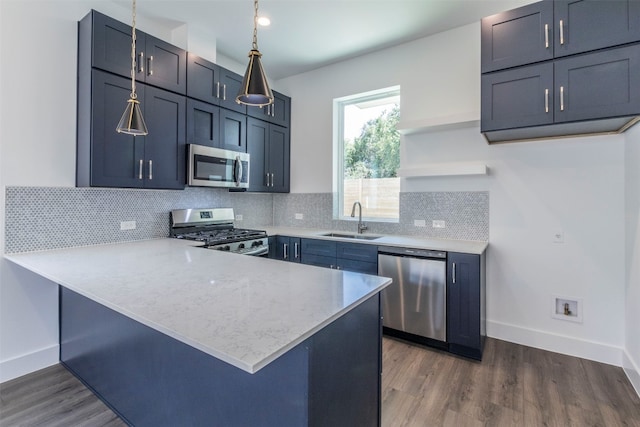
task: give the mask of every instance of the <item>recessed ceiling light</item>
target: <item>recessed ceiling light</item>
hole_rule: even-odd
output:
[[[269,18],[264,16],[261,16],[260,18],[259,16],[257,21],[259,26],[269,26],[270,24],[271,23]]]

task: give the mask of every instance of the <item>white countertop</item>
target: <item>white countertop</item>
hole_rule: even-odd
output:
[[[269,236],[280,235],[294,237],[322,239],[355,243],[368,244],[379,246],[387,246],[404,247],[418,249],[426,249],[466,253],[480,255],[487,249],[488,243],[480,241],[472,241],[441,239],[430,239],[411,236],[391,235],[377,235],[374,233],[364,233],[363,236],[381,236],[373,240],[346,238],[340,238],[323,236],[323,234],[331,233],[356,234],[352,232],[313,229],[290,227],[266,227],[265,229]]]
[[[168,238],[162,239],[6,255],[6,259],[163,333],[250,373],[254,373],[388,285],[390,279],[255,257],[237,255],[194,247],[192,242]]]

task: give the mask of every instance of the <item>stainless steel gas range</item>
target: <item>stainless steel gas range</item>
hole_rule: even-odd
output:
[[[203,242],[203,248],[256,256],[267,256],[269,251],[267,231],[236,228],[234,226],[234,212],[232,208],[211,208],[207,209],[184,209],[170,211],[170,237]]]

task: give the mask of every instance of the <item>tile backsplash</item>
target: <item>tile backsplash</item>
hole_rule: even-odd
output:
[[[333,193],[287,194],[235,193],[220,189],[190,187],[179,191],[59,187],[11,187],[6,187],[5,224],[5,254],[164,237],[169,235],[169,210],[193,207],[233,207],[236,214],[242,215],[242,221],[236,221],[237,227],[252,228],[271,226],[299,227],[346,231],[356,231],[355,221],[333,220]],[[430,192],[426,193],[400,193],[400,222],[367,222],[369,233],[411,235],[424,237],[487,241],[489,237],[489,192]],[[120,221],[137,221],[135,230],[120,230]],[[430,227],[432,220],[446,220],[446,228],[438,229]],[[414,219],[425,220],[427,227],[414,227]],[[297,213],[303,213],[303,220],[295,219]]]
[[[366,221],[368,228],[367,232],[375,234],[397,234],[436,238],[464,240],[489,241],[489,193],[485,191],[480,192],[425,192],[400,194],[400,217],[398,222],[376,222]],[[357,228],[356,220],[333,220],[333,195],[329,193],[318,193],[316,194],[275,194],[273,204],[274,213],[273,217],[275,226],[316,228],[355,232]],[[445,220],[446,228],[432,228],[432,220]],[[416,227],[413,220],[425,220],[426,227]],[[302,214],[303,219],[296,219],[296,214]],[[366,208],[362,214],[366,216]]]

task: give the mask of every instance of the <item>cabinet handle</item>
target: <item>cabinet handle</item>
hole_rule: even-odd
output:
[[[549,111],[549,89],[545,89],[545,113],[548,113]]]
[[[148,70],[148,75],[151,76],[153,75],[152,63],[153,61],[153,56],[149,56],[148,61],[148,66],[147,64]]]
[[[564,88],[562,85],[560,88],[560,110],[563,111],[564,111]]]
[[[153,178],[153,165],[152,160],[149,160],[149,180],[152,180]]]
[[[299,243],[295,242],[294,245],[294,257],[295,259],[299,259]]]
[[[226,101],[226,84],[224,84],[223,87],[223,100]]]
[[[564,29],[563,20],[560,20],[559,23],[560,30],[559,28],[560,34],[560,44],[563,45],[564,45]]]
[[[549,25],[547,24],[545,24],[545,48],[549,49]]]
[[[285,260],[288,259],[288,244],[284,243],[283,245],[283,249],[284,257],[283,257]]]
[[[220,82],[216,82],[216,98],[220,99]]]
[[[270,107],[271,117],[275,117],[275,106],[274,104],[270,104]]]
[[[274,187],[274,174],[272,173],[270,174],[271,180],[271,187]]]
[[[452,263],[452,284],[456,284],[456,262]]]
[[[144,53],[142,52],[138,53],[139,59],[137,62],[137,72],[139,73],[143,73],[144,71]]]
[[[139,172],[138,179],[141,180],[143,179],[143,174],[142,176],[143,168],[143,159],[140,159],[139,164]]]

